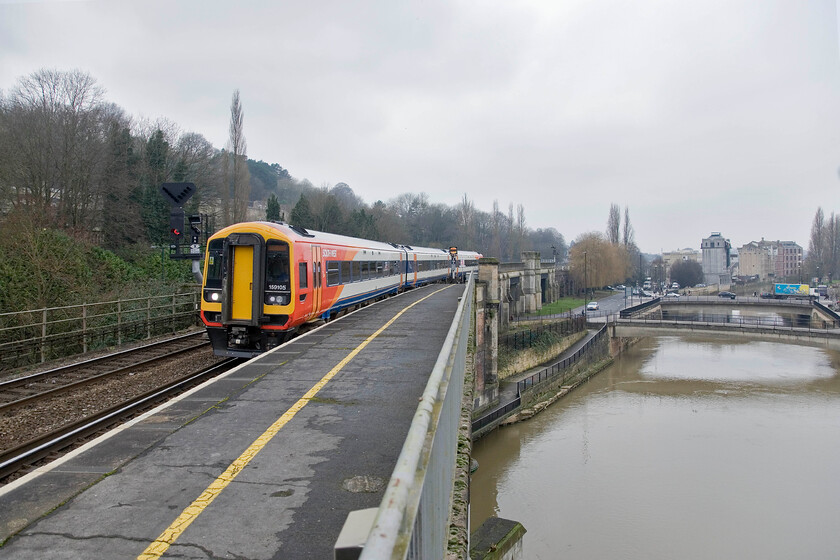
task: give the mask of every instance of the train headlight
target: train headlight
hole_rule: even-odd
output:
[[[270,303],[274,303],[276,300],[275,296],[270,296],[268,299]]]
[[[210,299],[215,302],[219,300],[220,298],[220,296],[218,292],[212,292],[210,295]]]

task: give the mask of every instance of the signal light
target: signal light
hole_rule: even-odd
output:
[[[180,240],[183,231],[184,221],[184,212],[182,208],[173,208],[170,213],[170,232],[174,237],[176,241]]]

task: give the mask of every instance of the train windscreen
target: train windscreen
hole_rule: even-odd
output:
[[[222,286],[224,270],[223,261],[223,251],[224,239],[216,239],[209,242],[207,253],[207,271],[205,281],[205,286],[204,299],[207,301],[218,301],[220,296],[220,291]]]
[[[265,303],[271,305],[288,305],[291,301],[289,245],[285,242],[274,240],[269,240],[266,245]]]

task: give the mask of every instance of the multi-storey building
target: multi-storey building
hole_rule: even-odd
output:
[[[702,252],[702,264],[704,276],[704,280],[706,284],[712,284],[729,285],[731,282],[731,275],[729,269],[731,263],[730,258],[731,243],[718,232],[712,232],[711,236],[703,239],[701,244]]]
[[[785,278],[791,278],[799,276],[801,272],[803,257],[803,248],[793,241],[776,241],[777,251],[775,267],[776,274],[776,278],[780,279]]]
[[[758,275],[761,280],[774,279],[780,280],[798,276],[801,270],[803,250],[799,245],[791,241],[766,241],[762,238],[760,242],[753,241],[739,248],[740,258],[740,274],[744,276]]]

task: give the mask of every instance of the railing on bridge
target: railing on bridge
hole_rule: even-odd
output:
[[[792,319],[786,319],[782,317],[734,315],[728,314],[714,314],[678,313],[671,311],[655,317],[649,316],[636,316],[629,319],[636,324],[675,325],[680,323],[723,324],[746,328],[752,327],[779,330],[796,328],[812,331],[822,331],[830,329],[837,329],[840,325],[837,321],[829,321],[818,319],[814,319],[810,316]],[[621,320],[628,319],[622,315]]]
[[[455,469],[466,356],[471,320],[475,278],[471,276],[466,286],[452,324],[412,422],[409,432],[361,555],[360,559],[441,559],[445,556],[449,537],[448,526]]]
[[[69,356],[134,340],[140,340],[185,328],[196,323],[199,303],[199,291],[191,291],[183,293],[108,301],[0,314],[0,370],[42,363],[47,360]]]

